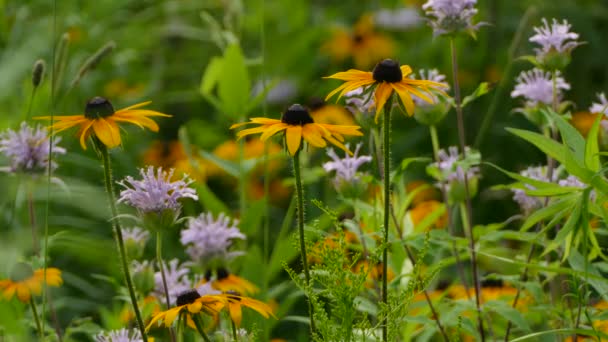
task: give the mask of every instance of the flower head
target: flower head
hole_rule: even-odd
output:
[[[181,230],[181,243],[187,247],[186,251],[195,262],[206,261],[218,258],[224,260],[243,253],[239,251],[228,252],[228,251],[234,239],[246,240],[245,235],[241,233],[237,226],[239,220],[233,220],[222,213],[215,219],[211,213],[204,213],[196,218],[189,220],[187,229]]]
[[[439,181],[439,183],[445,185],[448,192],[448,196],[451,202],[459,202],[465,199],[466,190],[465,183],[465,177],[468,183],[468,191],[471,197],[476,193],[480,169],[475,165],[479,164],[481,157],[478,152],[466,147],[466,158],[461,154],[456,146],[450,146],[447,151],[442,149],[438,152],[438,161],[430,165],[426,170]]]
[[[254,294],[259,292],[259,288],[255,285],[247,280],[229,272],[226,268],[220,267],[215,270],[215,275],[211,270],[207,270],[204,276],[197,284],[199,285],[210,284],[213,289],[223,292],[234,291],[248,295]]]
[[[6,168],[10,172],[43,173],[49,166],[49,147],[50,141],[45,130],[39,127],[31,128],[26,122],[22,122],[19,131],[8,130],[0,134],[0,153],[4,154],[10,161],[10,167]],[[53,141],[52,153],[57,154],[63,154],[67,151],[63,148],[56,145],[61,140],[58,138]],[[50,167],[56,168],[56,164],[53,162]]]
[[[552,52],[567,53],[579,45],[581,43],[576,41],[579,37],[578,33],[570,32],[571,25],[564,19],[561,24],[554,18],[550,26],[548,22],[544,17],[542,20],[543,25],[539,27],[534,27],[535,35],[530,38],[530,42],[536,43],[540,45],[536,50],[538,56],[543,56]]]
[[[452,34],[461,31],[467,31],[474,32],[480,24],[472,25],[472,17],[478,12],[475,6],[478,0],[428,0],[422,7],[427,16],[431,17],[430,24],[433,29],[435,35]]]
[[[306,108],[298,104],[294,104],[287,109],[283,114],[280,120],[265,118],[253,118],[248,122],[231,125],[231,129],[237,128],[249,124],[257,124],[261,126],[242,130],[236,134],[239,139],[252,134],[262,133],[261,140],[263,141],[280,132],[284,132],[285,141],[290,155],[294,156],[300,149],[303,139],[311,145],[317,147],[322,148],[326,147],[328,142],[350,153],[347,148],[343,145],[344,135],[359,136],[363,135],[359,130],[359,126],[332,125],[328,124],[316,123]]]
[[[57,287],[62,284],[61,271],[56,268],[39,269],[33,270],[30,265],[23,263],[18,263],[13,269],[9,278],[7,279],[0,280],[0,290],[4,299],[10,300],[16,295],[19,301],[24,303],[28,303],[33,295],[40,295],[46,278],[46,285]]]
[[[528,71],[522,71],[516,79],[517,83],[514,89],[511,93],[511,97],[523,97],[526,101],[526,107],[535,107],[539,104],[550,105],[553,101],[553,80],[550,72],[545,72],[539,69],[535,68]],[[558,71],[556,74],[556,86],[558,99],[562,98],[562,91],[570,89],[570,85],[563,79]]]
[[[418,79],[422,80],[426,80],[442,84],[444,90],[449,90],[450,88],[449,84],[447,84],[445,75],[440,73],[437,69],[420,69],[418,72]],[[415,102],[416,106],[428,106],[433,105],[415,95],[412,96],[414,102]],[[438,103],[439,99],[435,93],[430,94],[433,100],[433,104]],[[412,79],[416,79],[416,75],[412,75]]]
[[[86,144],[85,140],[91,135],[95,137],[104,145],[109,148],[113,148],[121,145],[121,139],[119,123],[129,123],[134,124],[142,128],[147,128],[154,132],[158,132],[159,126],[148,117],[158,116],[163,117],[171,117],[169,115],[146,109],[141,108],[151,103],[150,101],[137,104],[115,111],[111,103],[106,99],[102,97],[94,97],[88,101],[85,107],[84,114],[65,116],[50,116],[38,117],[35,119],[48,120],[54,119],[55,121],[50,128],[57,133],[76,126],[79,127],[78,135],[82,148],[86,150]]]
[[[329,149],[327,153],[328,155],[333,161],[327,162],[323,164],[323,168],[328,172],[335,171],[336,175],[334,179],[334,184],[338,190],[344,184],[353,184],[360,181],[360,175],[358,172],[358,168],[364,164],[369,162],[372,160],[371,156],[358,156],[362,144],[358,143],[354,153],[352,156],[347,155],[343,158],[340,158],[333,149]]]
[[[150,165],[146,169],[142,168],[139,170],[142,180],[136,180],[132,177],[128,176],[123,180],[117,183],[126,188],[120,192],[119,203],[125,203],[136,208],[140,213],[144,215],[152,213],[162,215],[169,212],[174,220],[177,217],[181,208],[180,199],[187,198],[198,200],[195,190],[188,186],[193,182],[185,176],[180,180],[176,181],[171,181],[174,170],[165,171],[160,167],[156,169]]]
[[[375,118],[376,122],[385,104],[394,92],[397,93],[401,102],[405,108],[405,112],[410,116],[414,115],[415,104],[412,97],[414,95],[429,103],[433,103],[431,94],[432,90],[442,93],[446,84],[425,80],[417,80],[407,77],[412,73],[412,69],[407,65],[399,66],[398,62],[391,59],[384,59],[375,66],[372,72],[366,72],[353,69],[345,72],[340,72],[325,78],[336,79],[346,82],[327,95],[326,100],[327,100],[339,92],[338,99],[347,93],[365,86],[368,91],[373,89],[374,93],[374,100],[376,108]]]
[[[129,330],[123,327],[123,329],[106,332],[102,332],[95,336],[95,341],[98,342],[143,342],[141,334],[138,330]]]
[[[337,62],[341,62],[351,57],[356,68],[369,68],[378,60],[382,58],[393,54],[394,46],[394,42],[384,35],[374,30],[374,18],[370,15],[365,15],[360,18],[351,31],[340,29],[335,29],[331,38],[327,43],[322,46],[321,50],[330,56]]]
[[[190,270],[186,264],[180,264],[178,259],[171,259],[168,263],[163,261],[165,276],[168,292],[170,302],[174,304],[180,293],[191,288],[191,282],[188,277]],[[154,274],[154,280],[155,284],[154,295],[160,300],[164,302],[165,294],[161,271]]]
[[[512,189],[513,193],[513,200],[518,203],[523,212],[527,215],[538,209],[542,206],[542,202],[540,197],[531,196],[526,194],[525,190],[521,189]],[[521,175],[539,181],[550,182],[546,174],[546,167],[531,167],[520,172]],[[525,184],[525,188],[532,190],[536,189],[533,185]],[[556,181],[556,174],[555,172],[552,181]]]
[[[608,100],[605,95],[602,91],[602,93],[598,93],[597,96],[599,102],[594,102],[589,109],[590,114],[591,113],[600,113],[606,116],[608,116]]]

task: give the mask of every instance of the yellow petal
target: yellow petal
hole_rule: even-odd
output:
[[[195,314],[193,313],[198,313],[201,311],[202,307],[202,303],[200,302],[195,302],[193,303],[188,305],[187,308],[189,312]]]
[[[384,108],[385,104],[392,93],[392,88],[387,82],[381,82],[377,87],[375,93],[375,103],[376,107],[375,122],[378,123],[379,114]]]
[[[288,125],[283,123],[279,123],[277,124],[269,125],[265,132],[261,135],[260,139],[263,141],[267,141],[266,140],[280,131],[285,129],[289,126]]]
[[[230,316],[233,322],[238,326],[240,326],[242,319],[242,309],[241,311],[240,303],[236,302],[238,303],[229,303],[228,308],[229,306],[229,310]]]
[[[89,131],[95,120],[91,120],[82,125],[77,134],[79,136],[79,140],[82,148],[85,150],[87,149],[85,140],[87,139],[90,133]]]
[[[147,102],[142,102],[116,111],[116,113],[122,112],[138,108],[145,106],[152,103],[152,101],[145,101]]]
[[[410,74],[412,73],[412,70],[410,66],[408,65],[402,65],[400,68],[404,79]]]
[[[184,306],[182,305],[166,311],[166,313],[164,321],[165,327],[167,327],[171,326],[171,325],[178,315]]]
[[[350,69],[345,72],[339,72],[329,76],[323,78],[336,79],[344,81],[356,81],[372,79],[373,81],[373,76],[372,72],[367,72],[354,69]]]
[[[240,131],[237,134],[238,139],[240,139],[245,136],[249,135],[254,134],[265,132],[268,127],[266,126],[260,126],[252,128],[251,128]]]
[[[157,322],[165,317],[166,313],[167,312],[161,312],[153,316],[150,322],[146,327],[145,330],[147,331]]]
[[[302,126],[296,125],[291,125],[286,128],[285,139],[287,144],[288,150],[291,156],[294,156],[300,147],[302,135]]]
[[[145,127],[149,129],[154,132],[158,132],[159,131],[159,127],[157,123],[153,120],[143,116],[137,117],[121,117],[113,116],[114,121],[119,122],[126,122],[134,124],[138,126],[143,129]]]
[[[21,285],[17,285],[16,288],[17,296],[20,301],[25,303],[29,302],[30,298],[30,293],[29,289],[25,286]]]
[[[415,105],[411,96],[408,91],[408,89],[404,85],[395,83],[393,86],[402,102],[405,107],[407,114],[410,116],[414,115]]]
[[[113,148],[119,146],[121,142],[120,132],[119,128],[115,122],[110,119],[102,118],[93,121],[92,127],[96,135],[103,144],[109,148]]]
[[[327,146],[327,145],[320,132],[316,124],[308,124],[303,127],[302,131],[302,135],[305,140],[312,145],[316,147],[322,148]]]

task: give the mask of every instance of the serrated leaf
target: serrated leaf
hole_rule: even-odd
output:
[[[472,102],[482,96],[487,94],[488,92],[492,90],[492,88],[488,82],[482,82],[478,86],[473,93],[464,97],[461,105],[462,109]]]
[[[564,156],[565,150],[564,146],[550,138],[535,132],[524,130],[512,128],[506,128],[509,132],[531,143],[548,155],[560,163],[564,165]]]

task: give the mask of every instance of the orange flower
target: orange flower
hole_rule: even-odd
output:
[[[10,279],[0,280],[0,289],[5,300],[10,300],[16,295],[20,302],[27,303],[31,300],[32,294],[37,296],[41,294],[43,284],[45,283],[45,270],[43,269],[32,270],[30,265],[24,263],[20,263],[15,266]],[[58,287],[63,283],[60,270],[56,268],[46,268],[46,282],[47,286],[51,286]]]

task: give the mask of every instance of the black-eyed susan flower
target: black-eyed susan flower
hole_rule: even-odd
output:
[[[215,275],[209,270],[206,272],[204,277],[198,285],[203,285],[210,281],[212,287],[216,290],[223,292],[235,291],[242,294],[251,295],[259,292],[259,288],[249,281],[236,275],[231,273],[225,267],[220,267],[215,270]]]
[[[354,125],[356,124],[352,113],[342,106],[328,103],[319,98],[313,98],[309,103],[309,107],[311,110],[311,116],[315,122],[326,124],[343,125]]]
[[[242,296],[237,292],[233,291],[230,291],[223,294],[227,301],[227,305],[230,317],[233,322],[238,326],[241,324],[242,318],[242,307],[244,306],[249,308],[257,312],[265,318],[274,317],[271,307],[265,303],[248,297]]]
[[[141,108],[151,103],[150,101],[137,104],[115,111],[111,103],[106,99],[102,97],[95,97],[88,101],[85,107],[84,114],[65,116],[57,116],[53,117],[54,122],[51,127],[56,133],[78,126],[78,135],[82,148],[86,150],[86,144],[85,140],[92,135],[98,138],[106,147],[111,148],[118,147],[121,143],[121,139],[119,123],[129,123],[134,124],[142,128],[147,128],[154,132],[159,131],[159,125],[148,117],[171,117],[169,115],[155,111]],[[47,120],[51,120],[51,116],[36,117],[36,119]]]
[[[329,99],[339,92],[338,100],[346,93],[362,87],[368,87],[368,90],[373,89],[376,110],[375,119],[377,121],[380,113],[393,92],[397,93],[401,102],[405,108],[406,113],[410,116],[414,115],[415,103],[411,95],[413,95],[429,103],[433,103],[433,91],[439,92],[443,95],[448,96],[442,90],[447,88],[447,84],[426,80],[420,80],[412,79],[408,77],[412,72],[411,66],[405,65],[399,66],[398,62],[391,59],[384,59],[375,66],[372,72],[368,72],[352,69],[345,72],[339,72],[325,78],[336,79],[346,82],[328,94],[325,100]]]
[[[289,154],[293,156],[297,153],[302,145],[302,138],[314,147],[325,148],[328,142],[340,148],[349,153],[351,153],[344,144],[344,135],[357,136],[363,135],[359,130],[360,126],[349,126],[315,123],[308,110],[304,107],[298,104],[294,104],[287,109],[283,114],[280,120],[267,118],[253,118],[248,122],[235,124],[231,126],[231,130],[249,124],[257,124],[261,126],[242,130],[236,134],[239,139],[252,134],[262,133],[261,140],[264,141],[277,133],[284,132],[284,136]]]
[[[388,56],[393,54],[394,46],[393,41],[388,37],[374,30],[373,16],[369,15],[364,15],[357,22],[351,32],[341,28],[335,29],[329,41],[322,46],[321,50],[332,58],[335,62],[341,62],[352,57],[355,67],[360,68],[368,68],[372,66],[374,62],[383,57]]]
[[[20,263],[15,266],[12,272],[9,279],[0,280],[0,290],[4,299],[10,300],[16,295],[18,300],[24,303],[28,303],[33,295],[37,296],[41,294],[42,288],[45,282],[45,269],[39,269],[33,270],[30,265],[24,263]],[[46,285],[57,287],[62,284],[61,271],[56,268],[46,268]]]

